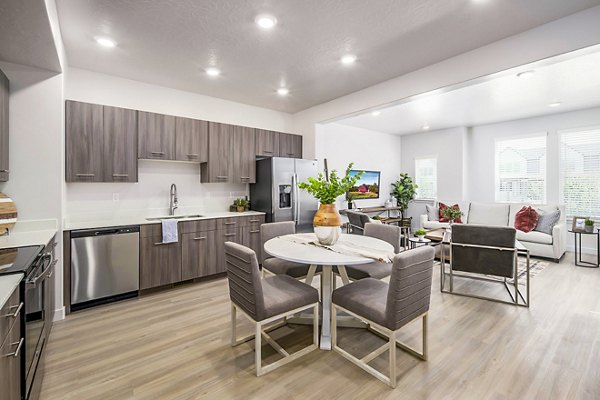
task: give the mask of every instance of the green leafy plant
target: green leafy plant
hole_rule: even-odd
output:
[[[588,219],[585,220],[585,225],[588,226],[592,226],[594,225],[594,221],[593,220],[588,218]]]
[[[442,216],[450,221],[453,221],[461,217],[464,214],[458,209],[456,209],[452,207],[446,207],[442,212]]]
[[[234,200],[233,205],[237,207],[246,207],[248,204],[248,200],[244,198],[238,198]]]
[[[404,214],[408,208],[409,202],[413,200],[415,197],[418,186],[414,183],[412,178],[406,173],[400,173],[400,179],[391,184],[393,189],[391,194],[395,197],[397,201],[398,207],[400,207],[401,216],[404,220]]]
[[[346,193],[349,189],[353,187],[363,174],[364,170],[359,172],[353,176],[349,175],[352,169],[353,163],[350,163],[347,168],[343,177],[339,177],[336,170],[333,170],[328,174],[319,173],[317,178],[309,177],[306,182],[302,182],[298,184],[298,188],[305,190],[321,202],[321,204],[333,204],[338,197]]]
[[[425,236],[427,233],[428,232],[422,229],[418,229],[420,230],[415,231],[415,236]]]

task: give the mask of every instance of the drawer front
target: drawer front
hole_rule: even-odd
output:
[[[228,229],[247,226],[248,224],[248,219],[244,217],[240,216],[239,217],[235,217],[219,218],[217,221],[217,229]]]
[[[179,231],[184,234],[189,233],[212,231],[217,229],[217,219],[205,219],[207,220],[184,221],[179,224]]]
[[[163,244],[161,236],[152,236],[140,239],[140,289],[146,289],[166,285],[181,281],[181,236],[179,242]]]
[[[14,324],[3,344],[0,347],[0,397],[4,400],[21,400],[21,371],[20,364],[21,358],[24,348],[23,335],[21,335],[20,324]],[[41,378],[37,380],[41,381]]]
[[[258,230],[263,223],[265,223],[265,216],[263,215],[255,215],[251,216],[242,217],[247,220],[247,226],[248,226],[253,230]]]
[[[150,237],[155,236],[162,236],[162,228],[161,224],[147,224],[143,225],[140,225],[140,238]]]
[[[16,322],[17,329],[21,326],[17,323],[20,319],[21,313],[25,311],[24,306],[20,299],[19,287],[17,287],[11,295],[5,305],[0,309],[0,344],[3,344],[10,330]]]

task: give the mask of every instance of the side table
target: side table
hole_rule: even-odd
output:
[[[570,229],[569,232],[574,233],[575,265],[579,267],[598,268],[600,267],[600,228],[597,228],[596,231],[589,232],[581,231],[574,231]],[[582,248],[582,241],[581,239],[582,235],[587,236],[592,235],[596,235],[596,246],[597,260],[596,262],[582,261],[581,246]]]
[[[409,243],[410,249],[413,249],[423,245],[429,245],[431,242],[431,240],[426,238],[420,239],[416,237],[411,237],[408,239]]]

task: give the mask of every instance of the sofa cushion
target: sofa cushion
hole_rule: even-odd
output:
[[[426,210],[429,222],[430,221],[438,221],[439,219],[439,207],[432,205],[426,204]]]
[[[530,206],[524,206],[516,215],[514,221],[514,227],[518,230],[526,233],[532,231],[536,227],[538,220],[538,213]]]
[[[444,228],[447,228],[451,225],[447,222],[431,221],[424,221],[423,224],[423,229],[428,229],[428,230]]]
[[[486,225],[493,226],[509,226],[508,219],[509,217],[510,205],[501,203],[482,203],[472,202],[470,206],[468,221],[468,224]]]
[[[517,229],[516,239],[521,242],[525,242],[543,244],[547,244],[551,245],[553,243],[553,239],[552,235],[540,232],[534,230],[529,232],[524,232]]]
[[[440,202],[439,205],[439,221],[442,222],[449,222],[449,219],[444,217],[443,214],[444,210],[449,207],[449,206],[445,204]],[[457,203],[451,206],[454,209],[461,211],[460,207]],[[454,220],[455,223],[462,223],[462,221],[461,217],[459,217]]]
[[[559,209],[551,212],[545,212],[544,213],[542,209],[538,209],[539,216],[537,225],[534,230],[540,232],[545,233],[551,235],[554,227],[558,222],[560,220],[561,212]]]

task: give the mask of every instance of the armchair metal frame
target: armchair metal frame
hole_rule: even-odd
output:
[[[530,303],[530,254],[528,250],[515,247],[503,247],[468,244],[453,242],[447,243],[441,242],[440,262],[441,282],[440,286],[441,292],[502,303],[520,306],[529,308]],[[500,252],[509,251],[514,253],[514,274],[511,284],[506,277],[496,277],[489,275],[465,272],[457,272],[452,269],[452,254],[454,245],[455,246],[496,250]],[[506,289],[511,300],[509,301],[496,298],[454,291],[454,278],[456,277],[503,284]],[[526,255],[526,282],[525,286],[526,292],[525,297],[519,288],[518,258],[519,254]],[[449,261],[449,272],[446,272],[445,264],[446,256],[444,246],[450,244]],[[449,276],[449,290],[445,289],[446,276]],[[513,292],[510,290],[512,285]]]

